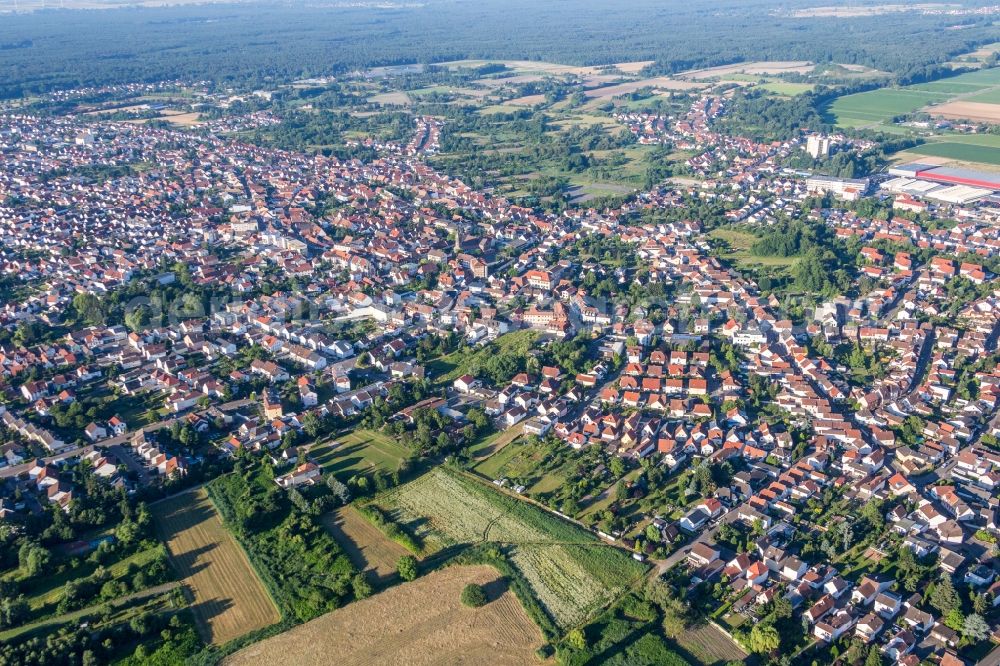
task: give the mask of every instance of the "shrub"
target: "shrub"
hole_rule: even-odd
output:
[[[461,602],[465,605],[474,608],[481,607],[487,603],[487,597],[481,585],[470,583],[463,588],[461,595]]]
[[[418,568],[416,559],[413,556],[405,555],[400,557],[397,563],[397,569],[400,576],[404,581],[411,581],[416,579],[418,575]]]

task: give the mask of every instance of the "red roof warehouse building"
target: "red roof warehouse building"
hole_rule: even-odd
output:
[[[916,163],[897,166],[888,170],[891,175],[907,177],[950,185],[963,185],[996,191],[1000,191],[1000,174],[964,169],[938,166]]]

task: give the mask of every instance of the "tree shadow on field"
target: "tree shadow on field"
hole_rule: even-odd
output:
[[[186,577],[190,577],[206,568],[211,563],[206,559],[201,556],[217,548],[218,543],[209,543],[199,547],[174,556],[174,560],[177,568],[182,575]]]
[[[509,584],[506,578],[502,576],[481,586],[487,598],[487,603],[492,602],[500,598],[509,588]]]
[[[212,629],[210,625],[212,619],[216,618],[235,606],[234,600],[227,598],[214,598],[190,605],[190,609],[195,617],[202,621],[198,623],[200,632],[202,633],[206,643],[211,643],[214,638]]]

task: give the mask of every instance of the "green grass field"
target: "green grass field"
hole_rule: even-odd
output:
[[[508,464],[517,456],[523,452],[527,445],[514,442],[501,449],[486,459],[475,467],[475,471],[491,479],[495,479]]]
[[[331,442],[327,442],[312,449],[310,455],[323,469],[324,473],[332,473],[345,480],[354,474],[372,471],[379,469],[385,472],[394,472],[398,467],[400,462],[409,456],[407,449],[384,434],[369,430],[356,430]]]
[[[950,143],[963,144],[996,148],[1000,148],[1000,135],[992,134],[945,134],[933,138],[933,140]]]
[[[994,68],[983,69],[963,74],[946,80],[949,82],[968,84],[976,84],[984,86],[989,86],[1000,85],[1000,67],[992,67]]]
[[[971,93],[980,90],[988,86],[983,84],[971,83],[966,83],[949,80],[938,81],[910,86],[908,89],[913,90],[939,93],[954,94],[962,94]]]
[[[505,430],[492,433],[483,438],[479,441],[468,447],[467,451],[470,456],[479,459],[485,459],[497,453],[521,435],[524,423],[523,422]]]
[[[541,441],[530,439],[522,439],[511,443],[479,464],[474,470],[491,480],[498,478],[512,478],[529,486],[529,494],[553,491],[565,484],[567,479],[563,468],[567,465],[562,465],[549,469],[544,468],[549,455],[547,447]]]
[[[724,241],[729,245],[729,250],[719,256],[740,265],[748,265],[769,266],[784,269],[792,267],[798,261],[797,257],[759,256],[753,255],[750,249],[757,238],[754,234],[737,229],[729,228],[718,228],[711,231],[707,236]]]

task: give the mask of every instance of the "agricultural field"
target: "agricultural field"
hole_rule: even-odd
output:
[[[680,80],[668,77],[653,77],[655,78],[644,79],[594,88],[583,93],[590,98],[607,99],[637,91],[643,88],[652,88],[658,90],[678,90],[682,91],[703,89],[706,85],[691,81]]]
[[[1000,123],[1000,104],[970,101],[961,101],[951,102],[934,106],[927,111],[936,116],[954,120],[967,120],[991,123]]]
[[[378,469],[384,472],[393,472],[397,470],[401,461],[409,456],[407,449],[382,433],[360,429],[314,447],[309,452],[310,457],[323,468],[324,473],[333,473],[345,481],[355,474],[370,472]]]
[[[484,482],[479,482],[457,472],[439,468],[378,498],[375,504],[406,531],[417,536],[423,542],[425,551],[433,552],[454,544],[492,542],[510,547],[511,560],[549,616],[561,629],[569,628],[590,616],[619,596],[644,573],[645,568],[623,552],[599,541],[596,536],[533,505],[495,490]]]
[[[908,152],[923,155],[945,158],[956,161],[995,165],[1000,166],[1000,148],[981,145],[947,141],[936,141],[926,143],[909,149]]]
[[[194,596],[192,610],[203,638],[208,643],[220,645],[250,632],[278,622],[280,618],[274,603],[259,580],[246,555],[226,529],[204,491],[198,490],[152,505],[158,533],[167,546],[172,563]]]
[[[743,661],[749,656],[743,649],[721,630],[712,624],[707,623],[685,631],[676,639],[679,645],[702,664],[720,664],[735,661]]]
[[[885,88],[836,98],[825,110],[828,121],[846,127],[877,125],[888,121],[895,116],[911,113],[927,106],[929,113],[949,118],[965,118],[995,122],[1000,120],[1000,107],[990,108],[999,98],[997,88],[1000,84],[1000,68],[991,68],[970,72],[941,80],[898,88]]]
[[[391,540],[369,521],[349,505],[324,515],[321,519],[323,525],[345,551],[352,563],[358,570],[366,572],[373,583],[377,585],[384,585],[395,578],[397,563],[400,557],[410,553],[404,547]]]
[[[223,661],[224,666],[263,666],[282,662],[299,666],[327,665],[331,655],[337,655],[337,661],[352,664],[372,664],[401,663],[414,665],[450,663],[488,663],[500,666],[522,666],[536,662],[534,652],[543,642],[540,630],[534,625],[493,568],[486,566],[455,566],[431,573],[415,581],[393,587],[379,594],[318,618],[284,633],[248,647]],[[479,608],[469,608],[460,603],[461,590],[469,583],[484,585],[490,602]]]
[[[813,64],[807,61],[756,61],[687,71],[679,74],[680,78],[702,80],[715,78],[726,79],[731,76],[740,74],[757,75],[777,75],[791,73],[807,74],[813,70]]]
[[[839,97],[826,110],[828,122],[847,127],[874,125],[887,121],[895,116],[910,113],[930,104],[947,101],[948,93],[941,93],[924,90],[886,88]]]
[[[767,81],[755,87],[780,95],[787,96],[793,96],[811,91],[815,87],[811,84],[799,83],[791,83],[779,81]]]

